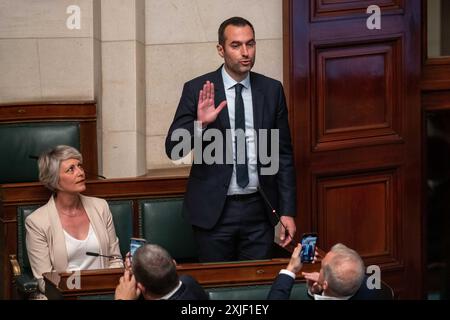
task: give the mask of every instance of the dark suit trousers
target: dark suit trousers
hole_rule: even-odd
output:
[[[270,223],[265,212],[263,200],[258,193],[249,196],[241,197],[228,196],[221,217],[215,227],[210,230],[194,227],[194,233],[199,249],[199,260],[202,262],[211,262],[245,260],[270,259],[271,255],[274,238],[274,228]]]

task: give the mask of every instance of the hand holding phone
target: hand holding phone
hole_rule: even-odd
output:
[[[301,262],[304,263],[312,263],[314,260],[316,246],[318,237],[316,233],[305,233],[307,234],[303,234],[301,241],[302,249],[300,253]]]

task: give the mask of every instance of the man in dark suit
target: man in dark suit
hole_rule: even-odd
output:
[[[146,300],[207,300],[208,296],[195,279],[187,275],[178,276],[176,269],[176,264],[168,252],[161,247],[156,245],[145,244],[135,251],[132,261],[131,270],[128,263],[121,280],[116,288],[115,295],[115,300],[135,300],[142,296]]]
[[[193,226],[194,234],[199,247],[199,257],[201,262],[262,259],[270,258],[274,237],[274,227],[278,221],[269,206],[280,212],[282,224],[280,238],[282,245],[287,245],[295,234],[296,188],[291,141],[284,92],[280,82],[250,71],[255,62],[256,46],[253,27],[249,21],[239,17],[233,17],[223,22],[218,30],[219,41],[217,48],[219,54],[224,60],[224,64],[218,70],[201,76],[185,83],[180,101],[166,139],[166,153],[172,160],[179,160],[194,148],[194,159],[189,178],[182,211]],[[267,195],[270,206],[262,200],[259,189]],[[268,150],[271,154],[271,162],[261,153]],[[213,161],[207,159],[208,152]],[[217,143],[217,138],[224,143]]]
[[[362,260],[358,253],[342,244],[335,244],[322,260],[320,272],[308,273],[302,273],[307,281],[308,293],[314,300],[340,300],[357,299],[368,300],[376,299],[381,295],[375,290],[369,290],[364,282],[365,278],[365,268]],[[300,257],[302,247],[299,243],[293,252],[286,269],[281,270],[274,282],[268,296],[269,300],[289,299],[291,291],[295,281],[296,274],[301,271],[303,266]],[[318,257],[316,252],[314,262]]]

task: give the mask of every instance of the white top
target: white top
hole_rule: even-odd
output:
[[[238,186],[236,178],[236,166],[234,165],[231,179],[227,194],[229,195],[238,194],[246,194],[256,192],[259,185],[257,170],[256,143],[255,133],[257,134],[254,129],[253,108],[252,94],[250,82],[250,72],[245,79],[240,82],[243,86],[241,93],[244,105],[245,119],[245,132],[247,148],[248,171],[249,177],[249,184],[244,188]],[[231,129],[233,157],[234,163],[236,163],[236,140],[234,131],[235,129],[235,86],[238,82],[233,79],[226,71],[224,65],[222,68],[222,75],[227,103],[227,105],[224,111],[228,111]]]
[[[91,224],[89,224],[89,231],[87,237],[83,240],[79,240],[73,237],[68,233],[64,229],[65,242],[68,255],[68,265],[67,270],[70,271],[78,270],[95,269],[101,269],[101,257],[87,256],[86,252],[90,251],[91,252],[100,253],[100,247],[99,242],[96,236]]]

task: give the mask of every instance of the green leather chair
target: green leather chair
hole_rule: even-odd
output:
[[[1,152],[0,163],[0,184],[7,183],[29,182],[38,181],[38,170],[36,157],[44,151],[61,144],[72,146],[80,150],[80,130],[78,122],[44,122],[42,123],[34,123],[4,124],[0,125],[0,148]]]
[[[32,273],[31,268],[28,257],[26,243],[26,238],[25,219],[40,206],[38,205],[34,205],[32,206],[24,206],[18,208],[17,217],[18,234],[17,253],[17,258],[18,266],[13,267],[13,271],[17,290],[20,297],[25,298],[36,291],[38,287],[38,284]],[[15,262],[10,262],[14,265]]]
[[[139,214],[140,236],[146,239],[148,243],[157,244],[166,249],[177,262],[194,262],[198,261],[198,250],[195,242],[191,225],[183,218],[182,209],[183,198],[168,198],[166,199],[147,199],[139,202]]]
[[[108,202],[113,218],[116,234],[119,240],[120,250],[123,258],[129,250],[129,243],[133,233],[133,200],[109,200]]]
[[[266,300],[271,287],[271,284],[263,285],[242,286],[232,287],[212,288],[206,289],[207,294],[208,293],[210,300]],[[301,282],[295,284],[292,289],[290,297],[290,300],[311,300],[307,293],[306,284],[307,283]]]

